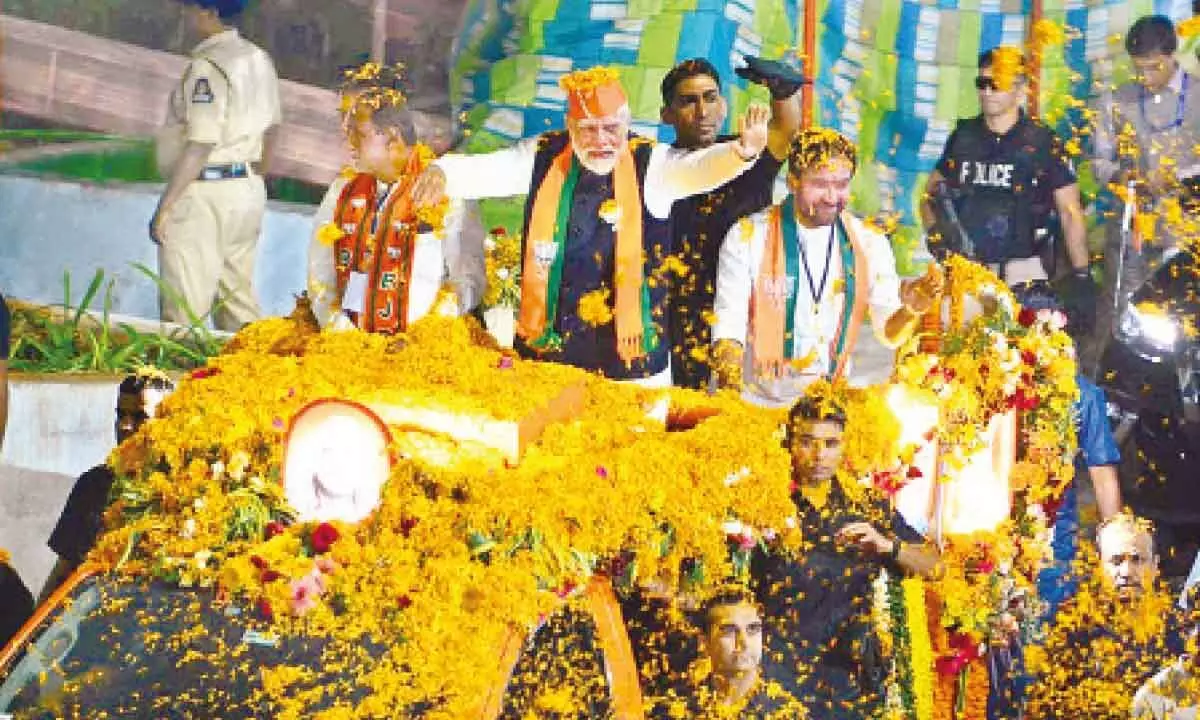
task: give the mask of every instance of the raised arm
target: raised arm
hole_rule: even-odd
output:
[[[479,155],[449,153],[440,157],[427,168],[413,188],[413,200],[419,206],[432,205],[445,196],[458,199],[474,199],[517,196],[528,193],[537,149],[538,138],[528,138],[511,147]]]
[[[647,206],[657,217],[666,217],[673,202],[683,198],[716,189],[745,172],[767,144],[768,135],[769,111],[762,105],[752,105],[739,123],[740,135],[738,140],[717,144],[701,150],[689,151],[660,145],[656,147],[647,171]]]

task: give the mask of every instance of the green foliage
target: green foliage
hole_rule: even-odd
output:
[[[63,303],[61,311],[11,302],[13,341],[9,366],[11,371],[37,373],[125,373],[149,364],[166,371],[185,371],[204,365],[208,358],[219,353],[223,342],[204,326],[204,319],[187,310],[190,325],[165,334],[142,332],[125,322],[113,325],[111,315],[114,280],[105,280],[104,271],[97,269],[78,304],[71,304],[71,274],[63,272]],[[139,270],[149,275],[162,286],[161,281],[147,267],[136,265]],[[98,313],[90,310],[99,296],[101,305]]]

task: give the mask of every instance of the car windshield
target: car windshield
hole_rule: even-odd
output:
[[[355,682],[358,668],[368,667],[383,651],[364,642],[351,647],[334,647],[330,641],[299,637],[280,637],[262,632],[263,623],[215,602],[211,591],[173,589],[157,583],[138,583],[102,578],[85,581],[72,592],[69,600],[46,620],[0,678],[0,717],[29,718],[79,717],[275,717],[280,711],[274,700],[282,677],[289,694],[313,691],[320,699],[314,708],[354,704],[368,693]]]

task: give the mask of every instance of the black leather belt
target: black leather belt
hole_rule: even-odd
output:
[[[250,167],[250,163],[229,163],[231,164],[209,165],[204,167],[200,174],[198,179],[203,181],[245,178],[249,176]]]

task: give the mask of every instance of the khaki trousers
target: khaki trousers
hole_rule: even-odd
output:
[[[215,328],[235,331],[245,324],[259,318],[261,313],[252,288],[257,249],[266,203],[265,185],[260,175],[246,178],[192,182],[166,218],[159,254],[160,279],[178,294],[178,299],[160,291],[160,311],[162,320],[190,324],[188,310],[200,319],[211,311]],[[186,303],[186,309],[176,300]]]

